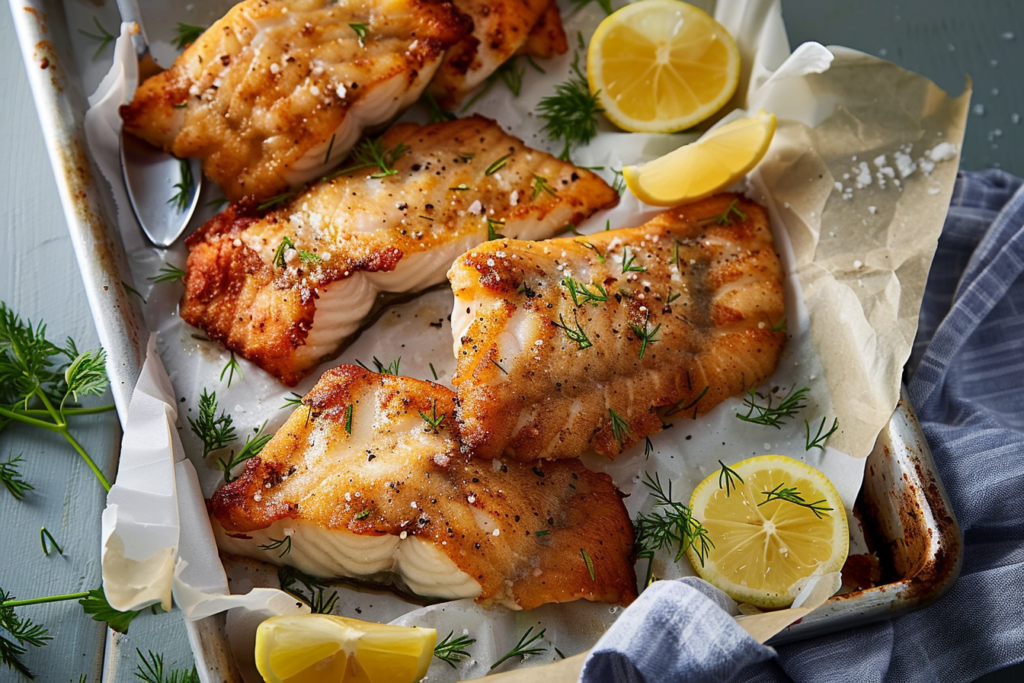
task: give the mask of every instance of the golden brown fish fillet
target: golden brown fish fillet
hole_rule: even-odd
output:
[[[465,95],[478,87],[496,70],[519,51],[520,47],[525,44],[532,29],[548,9],[551,0],[452,0],[459,10],[473,19],[473,33],[449,49],[429,86],[430,92],[442,108],[455,109]]]
[[[557,55],[565,54],[568,50],[568,42],[562,21],[560,9],[556,1],[552,0],[547,9],[530,31],[526,41],[519,49],[517,54],[524,54],[537,58],[548,59]]]
[[[261,217],[251,204],[235,206],[208,222],[187,241],[189,248],[185,295],[180,309],[182,319],[292,386],[319,362],[335,353],[343,341],[359,329],[381,293],[413,293],[444,281],[445,273],[456,257],[497,233],[524,239],[544,239],[618,201],[618,194],[595,174],[528,147],[487,118],[473,117],[424,127],[413,124],[394,125],[379,143],[386,156],[406,148],[388,167],[396,172],[385,177],[379,167],[363,168],[320,183]],[[551,191],[536,189],[544,178]]]
[[[320,577],[350,577],[395,582],[427,597],[464,598],[528,609],[547,603],[581,600],[627,604],[636,597],[632,551],[633,529],[619,493],[608,475],[593,473],[574,460],[530,465],[471,459],[462,453],[453,430],[454,392],[427,381],[370,373],[354,365],[328,370],[259,456],[250,460],[240,478],[219,490],[208,503],[221,548],[279,564],[288,564]],[[290,534],[290,551],[284,554],[259,547]]]
[[[371,4],[352,0],[247,0],[238,4],[182,53],[171,68],[145,81],[121,113],[127,131],[177,156],[202,158],[204,171],[233,202],[247,195],[265,199],[319,176],[341,160],[367,127],[386,123],[418,98],[442,61],[445,50],[470,33],[472,23],[446,0],[377,0]],[[351,25],[366,26],[363,37]]]
[[[670,405],[669,414],[695,415],[705,413],[726,398],[759,384],[774,371],[787,335],[773,329],[784,317],[784,301],[780,268],[764,208],[737,195],[723,194],[663,213],[641,227],[603,232],[590,236],[534,243],[500,239],[480,246],[459,258],[448,273],[456,296],[452,320],[457,366],[454,382],[460,395],[458,416],[463,445],[481,458],[511,457],[521,461],[574,457],[591,448],[611,458],[663,426],[654,408]]]

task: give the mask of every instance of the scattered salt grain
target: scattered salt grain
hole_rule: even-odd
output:
[[[957,146],[948,142],[942,142],[937,145],[927,152],[926,156],[932,161],[937,163],[947,161],[954,159],[957,153]]]
[[[270,66],[270,72],[275,75],[279,73],[281,69],[280,65],[276,63],[272,63]]]
[[[972,111],[975,115],[980,116],[984,116],[985,112],[985,107],[982,103],[977,103],[972,107]]]
[[[517,206],[518,204],[519,195],[518,191],[513,191],[509,196],[511,206]]]
[[[492,535],[496,537],[500,535],[500,528],[496,528],[492,531]]]
[[[408,534],[406,531],[402,531],[399,536],[401,540],[403,540],[407,538]]]
[[[853,264],[853,265],[855,269],[859,269],[863,267],[863,262],[859,260],[855,260]]]
[[[474,215],[478,215],[482,214],[483,210],[482,204],[479,200],[475,200],[467,209],[469,213]]]
[[[344,99],[346,97],[347,91],[344,84],[339,84],[336,90],[337,94],[340,99]]]
[[[868,209],[869,213],[873,215],[877,214],[877,207],[875,206],[869,206]]]
[[[471,495],[467,497],[467,502],[471,504],[475,503],[476,499],[475,495]]]

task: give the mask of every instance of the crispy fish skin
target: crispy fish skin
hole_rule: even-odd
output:
[[[464,448],[483,458],[509,457],[522,461],[574,457],[591,448],[611,459],[663,426],[655,408],[669,406],[668,415],[696,416],[707,412],[724,399],[761,384],[775,369],[787,335],[777,328],[784,315],[782,276],[765,209],[739,195],[723,194],[665,212],[640,227],[535,243],[503,240],[486,243],[459,258],[448,273],[456,296],[452,320],[457,366],[454,382],[459,394],[458,420]],[[577,290],[577,306],[569,287],[569,277]],[[579,286],[595,296],[588,299]]]
[[[556,1],[552,0],[547,9],[530,31],[526,41],[519,49],[517,54],[524,54],[537,58],[547,59],[564,54],[568,51],[568,42],[562,21],[560,9]]]
[[[180,55],[171,68],[142,82],[131,103],[120,108],[125,130],[177,156],[202,158],[205,175],[220,185],[228,199],[235,202],[246,196],[266,199],[316,177],[341,160],[365,128],[387,122],[419,97],[441,62],[445,50],[471,32],[471,22],[446,0],[379,0],[371,4],[345,0],[247,0],[235,6]],[[363,40],[350,24],[368,27]]]
[[[207,223],[186,241],[190,249],[181,318],[293,387],[319,361],[335,353],[344,339],[356,332],[381,292],[414,292],[444,281],[445,272],[458,255],[489,238],[489,231],[527,239],[544,239],[618,201],[618,194],[597,175],[525,146],[491,120],[479,116],[426,126],[401,124],[391,127],[380,142],[385,151],[408,147],[391,165],[396,173],[378,179],[371,176],[380,169],[361,169],[318,184],[261,217],[251,202],[236,205]],[[285,268],[274,257],[286,237],[296,248],[285,251]],[[553,192],[535,192],[536,175],[546,179]]]
[[[459,10],[473,19],[473,33],[449,49],[429,86],[429,90],[440,106],[446,109],[454,109],[460,104],[464,96],[479,86],[526,43],[533,28],[549,8],[552,0],[452,0]]]
[[[633,529],[619,493],[608,475],[591,472],[575,461],[529,465],[475,460],[461,453],[453,430],[454,392],[430,382],[372,373],[355,366],[343,366],[328,371],[260,454],[248,462],[243,475],[217,492],[207,504],[216,523],[229,535],[244,537],[281,520],[309,524],[341,534],[379,537],[383,535],[429,542],[481,586],[477,601],[528,609],[547,603],[582,599],[628,605],[636,596],[632,551]],[[279,564],[290,562],[291,553],[282,555],[254,550],[253,555]],[[591,557],[593,580],[581,550]],[[423,415],[440,422],[432,428]],[[294,553],[301,539],[293,540]]]

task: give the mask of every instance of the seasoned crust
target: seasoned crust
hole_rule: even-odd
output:
[[[179,157],[202,158],[205,175],[221,186],[227,198],[235,202],[246,196],[267,199],[318,175],[327,153],[339,161],[365,125],[382,124],[417,98],[438,66],[445,51],[472,31],[472,22],[447,0],[383,0],[372,7],[352,1],[308,0],[245,0],[234,7],[180,55],[169,69],[142,82],[132,101],[120,110],[127,131]],[[366,23],[370,29],[365,41],[361,44],[350,23]]]
[[[190,251],[181,317],[211,337],[293,387],[317,362],[331,356],[358,325],[345,334],[312,339],[315,315],[320,321],[338,318],[327,297],[340,286],[373,300],[377,292],[412,292],[443,281],[445,271],[460,252],[488,238],[487,218],[500,219],[505,234],[542,239],[617,203],[619,195],[597,175],[527,147],[490,119],[474,116],[426,126],[399,123],[387,131],[380,144],[388,151],[406,145],[409,149],[393,162],[394,176],[372,178],[362,169],[318,184],[261,215],[252,200],[235,205],[211,220],[187,241]],[[288,262],[286,269],[273,265],[275,251],[286,237],[298,249],[323,258],[317,263]],[[558,191],[530,197],[534,174],[543,174]],[[500,172],[488,174],[489,165],[506,156]],[[360,304],[350,299],[338,305],[355,312]],[[452,191],[454,186],[467,186],[467,191]]]
[[[212,516],[230,534],[246,534],[285,519],[303,520],[327,529],[362,535],[408,535],[430,542],[483,587],[478,602],[510,601],[527,610],[545,603],[580,599],[629,604],[636,596],[632,557],[633,529],[619,493],[608,475],[591,472],[575,461],[543,463],[533,466],[510,462],[495,468],[490,461],[474,460],[461,453],[449,417],[434,432],[418,414],[453,415],[455,393],[431,382],[374,374],[352,365],[328,370],[258,457],[250,460],[243,475],[217,492],[208,504]],[[593,580],[579,550],[583,547],[593,560]],[[482,528],[481,519],[489,520],[501,533]],[[353,406],[350,434],[346,426],[349,406]]]
[[[458,259],[448,274],[456,296],[453,323],[458,361],[453,381],[459,393],[459,423],[463,445],[480,458],[511,457],[525,462],[545,458],[572,458],[591,448],[611,459],[663,426],[657,408],[671,406],[666,414],[694,416],[708,412],[722,400],[758,385],[774,371],[787,336],[776,327],[785,315],[780,267],[764,208],[736,194],[723,194],[665,212],[640,227],[535,243],[501,240],[479,246]],[[572,277],[595,293],[600,284],[608,299],[575,305],[565,278]],[[583,330],[590,347],[571,340],[570,331]],[[714,220],[732,206],[739,210],[720,224]],[[646,347],[638,331],[649,333]]]

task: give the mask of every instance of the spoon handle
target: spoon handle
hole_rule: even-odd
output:
[[[149,47],[148,40],[142,19],[140,10],[136,0],[117,0],[117,4],[122,22],[134,22],[139,30],[131,35],[132,42],[138,58],[141,63],[149,54]]]

